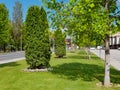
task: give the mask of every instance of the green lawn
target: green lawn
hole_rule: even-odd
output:
[[[54,54],[52,57],[50,63],[53,69],[53,71],[45,72],[25,72],[21,70],[27,67],[27,66],[25,61],[14,62],[12,63],[0,65],[0,90],[120,90],[120,87],[110,87],[108,88],[97,86],[96,83],[103,82],[104,76],[104,62],[98,58],[92,55],[92,60],[87,60],[86,54],[84,53],[83,55],[80,51],[79,53],[67,53],[67,54],[66,58],[60,59],[54,57]],[[111,71],[111,82],[114,83],[120,83],[120,72],[119,72],[112,68]]]

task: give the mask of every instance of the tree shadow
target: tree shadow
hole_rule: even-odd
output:
[[[66,59],[67,57],[66,56],[60,57],[55,56],[54,58],[59,59]]]
[[[110,70],[111,82],[115,83],[119,83],[120,85],[120,71],[118,71],[113,68]]]
[[[11,63],[0,64],[0,68],[7,67],[7,66],[12,67],[13,67],[21,65],[16,62],[9,62]]]
[[[91,64],[74,63],[73,63],[64,63],[66,64],[59,65],[52,67],[54,69],[51,71],[53,74],[57,74],[61,77],[59,78],[65,78],[75,81],[73,80],[77,80],[78,78],[83,80],[86,81],[92,81],[96,79],[100,81],[101,82],[105,81],[104,80],[104,68],[100,66]],[[119,74],[116,70],[112,69],[111,75],[111,79],[112,83],[120,83],[120,72]]]

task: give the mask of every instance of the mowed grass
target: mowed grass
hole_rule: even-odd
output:
[[[102,86],[97,86],[96,84],[100,82],[103,82],[104,78],[104,62],[98,58],[96,56],[92,55],[92,60],[87,60],[87,58],[86,54],[82,51],[84,53],[81,53],[80,51],[76,53],[67,53],[67,55],[65,58],[61,59],[55,58],[55,56],[53,55],[50,62],[51,66],[53,69],[52,71],[46,72],[25,72],[22,70],[28,67],[24,59],[23,61],[22,61],[5,64],[0,65],[0,90],[120,90],[120,87],[115,87],[115,86],[107,88],[106,88]],[[111,82],[116,84],[120,83],[120,72],[112,68],[111,71]]]

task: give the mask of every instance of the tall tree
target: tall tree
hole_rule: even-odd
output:
[[[81,0],[79,1],[75,0],[77,1],[77,5],[74,6],[73,11],[75,16],[76,16],[78,17],[75,18],[79,20],[78,15],[80,18],[81,16],[80,21],[82,21],[78,23],[80,27],[83,32],[88,32],[88,33],[90,40],[93,40],[94,39],[94,36],[98,35],[99,36],[98,38],[101,42],[100,38],[101,39],[105,41],[105,71],[104,84],[105,86],[109,86],[110,84],[110,53],[109,42],[110,44],[109,40],[110,32],[114,32],[116,29],[111,29],[111,23],[114,22],[114,19],[112,19],[109,17],[112,12],[113,14],[116,8],[116,4],[115,0],[104,0],[106,1],[102,0],[98,1],[90,0]],[[96,38],[98,37],[95,37],[95,39]],[[95,33],[96,35],[94,35]],[[78,11],[80,12],[77,12]]]
[[[102,38],[105,42],[105,72],[104,76],[105,74],[104,81],[104,85],[106,86],[110,86],[110,50],[109,46],[110,40],[109,42],[110,37],[110,33],[116,31],[116,29],[111,29],[111,23],[114,22],[114,19],[112,19],[108,16],[110,16],[110,13],[114,13],[114,12],[116,8],[116,4],[115,0],[108,0],[102,1],[102,0],[97,3],[97,1],[94,1],[94,2],[91,0],[85,0],[88,2],[88,6],[90,2],[90,7],[94,8],[91,10],[90,11],[92,11],[92,16],[93,20],[92,18],[92,23],[94,30],[90,31],[90,30],[88,31],[95,33],[100,36],[102,36],[101,40]],[[87,11],[86,16],[87,14],[89,11]],[[87,9],[89,10],[89,8]],[[96,7],[98,8],[95,8]],[[85,15],[85,12],[84,13]]]
[[[37,68],[41,69],[42,68],[47,68],[51,65],[49,63],[51,54],[50,47],[49,35],[48,30],[49,28],[47,19],[45,10],[42,8],[37,7],[39,6],[33,6],[29,8],[28,11],[25,23],[25,35],[26,33],[25,38],[26,42],[25,43],[25,54],[27,63],[31,66],[29,68],[33,69]]]
[[[98,29],[95,29],[95,33],[96,32],[101,35],[105,43],[104,42],[105,48],[105,66],[104,81],[104,86],[108,86],[106,87],[110,86],[110,34],[117,31],[117,30],[114,24],[112,27],[112,23],[115,22],[115,18],[111,18],[111,15],[110,14],[115,12],[116,6],[116,1],[114,0],[106,0],[102,3],[104,4],[100,6],[102,6],[96,14],[94,14],[96,19],[97,20],[93,22],[95,22],[94,26]]]
[[[12,34],[14,42],[14,47],[15,45],[16,50],[20,50],[21,49],[22,51],[22,28],[23,24],[22,13],[22,5],[18,0],[17,2],[16,0],[15,5],[13,8],[13,19],[12,17],[13,30]]]
[[[6,50],[6,46],[8,45],[10,38],[10,27],[9,18],[8,11],[5,5],[4,4],[0,4],[0,48],[4,50],[5,52]]]

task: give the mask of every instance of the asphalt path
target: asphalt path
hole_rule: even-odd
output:
[[[110,52],[110,63],[113,67],[119,71],[120,71],[120,50],[115,49],[111,49]],[[105,51],[103,50],[91,50],[91,52],[92,52],[98,56],[99,57],[103,59],[104,61],[105,59]]]
[[[14,52],[8,53],[0,54],[0,64],[2,64],[16,61],[25,59],[25,52],[24,51],[20,51],[18,52]]]

